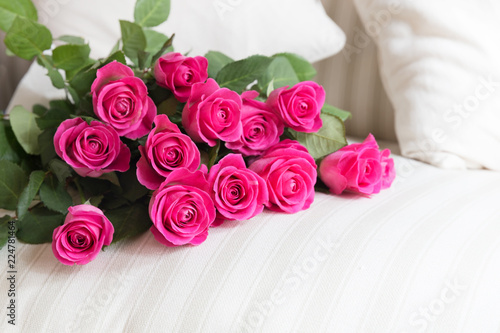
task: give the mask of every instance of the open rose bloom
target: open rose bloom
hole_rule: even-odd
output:
[[[157,113],[156,106],[153,101],[148,95],[148,91],[144,82],[139,78],[135,77],[131,68],[116,61],[113,61],[97,70],[97,76],[91,87],[91,92],[93,99],[94,112],[100,120],[110,125],[118,132],[119,136],[123,136],[132,139],[136,139],[148,134],[152,127],[153,120]]]
[[[287,139],[280,142],[269,149],[258,159],[249,166],[249,169],[254,171],[266,181],[267,186],[269,193],[269,200],[266,205],[270,210],[288,213],[295,213],[302,210],[308,209],[314,200],[314,188],[317,178],[317,167],[315,162],[305,147],[295,141]]]
[[[52,249],[55,256],[60,262],[66,265],[84,265],[95,259],[104,245],[110,245],[113,239],[114,227],[100,209],[90,205],[85,204],[76,206],[69,207],[69,211],[62,226],[56,228],[53,233]]]
[[[206,171],[199,170],[192,172],[185,168],[179,168],[170,173],[165,180],[153,194],[149,206],[149,214],[153,224],[151,230],[156,240],[165,245],[170,247],[188,244],[194,245],[198,245],[205,241],[208,235],[208,229],[214,221],[216,216],[216,212],[214,204],[211,197],[209,184],[206,178]]]
[[[345,191],[349,191],[362,194],[373,194],[378,193],[382,190],[390,187],[395,177],[394,162],[389,156],[391,152],[387,149],[380,152],[379,147],[374,137],[370,134],[363,143],[357,143],[349,145],[335,152],[324,158],[320,165],[319,171],[320,177],[333,194],[339,194]]]
[[[284,123],[276,113],[265,103],[255,99],[260,94],[255,91],[247,91],[241,94],[243,102],[241,112],[242,132],[240,137],[234,141],[226,143],[226,147],[245,156],[255,156],[262,155],[266,150],[280,141],[280,137],[284,131]]]
[[[80,118],[76,118],[63,121],[58,128],[54,136],[54,145],[56,153],[82,177],[98,177],[105,173],[115,171],[119,171],[123,172],[128,170],[131,154],[129,149],[120,139],[114,128],[98,121],[93,121],[89,124]]]
[[[321,111],[325,101],[325,92],[323,87],[312,81],[303,81],[288,89],[288,86],[276,89],[272,91],[268,98],[267,103],[276,113],[280,115],[283,122],[288,127],[299,132],[305,132],[309,133],[316,132],[322,127],[322,121],[320,117]]]
[[[207,59],[201,56],[191,57],[185,56],[179,53],[171,52],[160,57],[156,63],[154,69],[154,73],[157,84],[170,90],[174,95],[178,101],[183,102],[187,101],[191,93],[191,88],[194,83],[202,83],[206,81],[208,77],[208,63]]]
[[[242,156],[238,154],[229,154],[220,160],[218,164],[214,165],[211,169],[208,178],[212,192],[215,206],[217,210],[217,218],[213,225],[216,226],[220,224],[225,220],[247,220],[261,213],[268,201],[268,190],[265,182],[263,178],[253,171],[247,168]]]
[[[197,83],[192,86],[191,94],[186,104],[182,113],[182,124],[188,135],[196,142],[204,142],[211,146],[216,146],[216,140],[220,140],[230,142],[238,140],[242,134],[241,115],[242,100],[239,94],[226,88],[220,88],[216,81],[212,79],[208,79],[206,83]]]
[[[145,146],[139,146],[141,157],[137,164],[137,177],[140,183],[152,190],[157,189],[170,173],[177,168],[186,167],[189,171],[193,171],[197,170],[200,164],[200,152],[189,136],[182,134],[177,125],[173,124],[166,115],[159,115],[154,119],[155,127],[149,134]]]

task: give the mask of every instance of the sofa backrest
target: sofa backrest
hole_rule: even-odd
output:
[[[379,140],[397,141],[394,126],[394,111],[382,85],[378,69],[377,50],[374,42],[365,30],[352,1],[338,0],[321,0],[328,14],[342,29],[345,33],[347,38],[345,47],[340,53],[317,63],[316,66],[318,73],[316,80],[324,86],[327,93],[327,102],[340,108],[350,111],[353,116],[346,124],[348,136],[365,137],[370,132]]]

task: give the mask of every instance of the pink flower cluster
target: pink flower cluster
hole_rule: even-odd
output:
[[[230,220],[247,220],[261,213],[265,207],[277,212],[294,213],[309,208],[314,199],[314,188],[317,178],[317,165],[305,147],[296,141],[287,139],[280,141],[286,127],[303,132],[316,132],[322,125],[320,114],[326,97],[322,87],[311,81],[301,82],[292,87],[284,87],[274,90],[265,102],[257,100],[259,92],[247,91],[241,94],[219,86],[216,81],[208,77],[208,61],[203,57],[189,57],[176,53],[168,53],[159,59],[154,68],[156,84],[169,90],[179,102],[185,103],[182,113],[182,130],[165,115],[157,115],[157,110],[144,82],[127,66],[115,61],[100,68],[91,88],[94,112],[98,120],[87,122],[81,118],[69,119],[61,123],[54,137],[55,152],[82,177],[98,177],[107,172],[129,170],[131,153],[129,148],[119,137],[134,140],[145,136],[144,144],[139,146],[140,157],[136,172],[138,181],[153,192],[149,204],[149,214],[153,224],[151,230],[156,240],[167,246],[200,245],[207,237],[209,228]],[[337,194],[345,190],[371,194],[389,186],[394,177],[393,164],[388,151],[379,152],[372,136],[362,144],[349,146],[324,159],[320,168],[323,181]],[[113,227],[102,211],[92,206],[82,205],[71,208],[64,225],[54,231],[53,250],[57,258],[65,264],[84,264],[93,259],[104,245],[109,245],[112,239]],[[203,163],[197,143],[213,147],[222,141],[232,152],[223,157],[209,169]]]

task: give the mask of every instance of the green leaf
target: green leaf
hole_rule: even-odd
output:
[[[293,68],[296,74],[300,81],[307,81],[312,79],[317,73],[315,69],[310,62],[305,59],[297,54],[287,53],[280,53],[273,56],[274,57],[285,57],[289,61]]]
[[[275,57],[272,61],[258,82],[259,88],[262,91],[267,91],[268,86],[272,81],[274,89],[286,86],[292,86],[298,83],[299,80],[292,66],[288,60],[284,57]]]
[[[53,174],[55,174],[57,178],[60,183],[64,183],[67,178],[72,176],[72,170],[70,166],[62,160],[56,158],[51,160],[48,164],[49,164],[49,169],[51,170]]]
[[[115,185],[119,187],[120,187],[120,182],[119,180],[116,172],[108,172],[110,173],[105,173],[101,175],[98,179],[106,180]]]
[[[65,217],[66,216],[52,211],[44,207],[36,207],[27,214],[23,218],[16,222],[18,229],[16,236],[20,241],[31,244],[51,243],[54,229],[63,224]]]
[[[57,156],[54,146],[53,142],[53,138],[57,129],[53,128],[44,131],[39,135],[38,140],[40,148],[40,155],[42,164],[45,166],[53,159]]]
[[[138,181],[136,173],[136,163],[133,163],[129,170],[123,173],[119,173],[119,181],[122,186],[123,191],[122,196],[131,202],[134,202],[148,194],[149,190]]]
[[[127,63],[126,61],[124,52],[120,50],[117,51],[113,53],[101,63],[100,62],[99,67],[103,66],[115,60],[121,63],[126,65]]]
[[[163,45],[159,51],[152,57],[151,63],[154,64],[155,64],[158,59],[164,54],[167,52],[169,52],[173,51],[172,43],[175,36],[175,34],[173,34]]]
[[[50,100],[49,102],[49,106],[51,110],[54,109],[65,110],[63,111],[70,112],[70,114],[73,110],[73,106],[71,103],[64,99],[58,99],[54,100]]]
[[[234,60],[222,53],[217,51],[209,51],[209,52],[205,54],[205,58],[207,58],[208,62],[208,73],[209,77],[214,78],[216,77],[219,72],[222,68],[230,63],[234,62]]]
[[[48,110],[45,106],[39,104],[35,104],[32,108],[32,112],[35,114],[40,117],[45,115]]]
[[[85,39],[81,37],[74,36],[68,35],[64,35],[57,38],[57,40],[62,41],[68,44],[80,45],[84,45],[85,43]]]
[[[140,70],[145,68],[150,67],[150,63],[151,56],[149,52],[144,52],[146,51],[139,50],[137,53],[138,66]]]
[[[133,62],[137,62],[138,54],[139,51],[144,51],[146,47],[147,43],[146,38],[141,26],[137,24],[128,21],[120,20],[121,33],[122,37],[123,47],[123,51],[127,57],[133,61]]]
[[[14,20],[10,28],[7,33],[4,41],[7,47],[15,54],[23,59],[30,60],[35,56],[41,54],[45,50],[50,49],[52,42],[52,36],[49,30],[44,26],[23,17],[17,16]]]
[[[96,207],[100,207],[99,206],[102,201],[104,197],[104,195],[97,195],[99,196],[94,196],[89,199],[89,204],[90,204]]]
[[[44,171],[38,170],[32,172],[29,179],[28,185],[24,189],[20,196],[17,208],[17,218],[22,219],[28,211],[29,207],[39,190],[44,180],[45,176]]]
[[[161,50],[163,46],[169,39],[169,37],[163,34],[153,30],[147,29],[142,29],[146,37],[147,45],[145,51],[147,57],[143,61],[143,69],[155,64],[152,64],[153,56]]]
[[[66,89],[69,95],[69,96],[74,103],[77,104],[79,103],[80,99],[78,92],[72,87],[71,86],[67,86]]]
[[[14,133],[19,143],[28,154],[38,155],[40,152],[38,141],[38,137],[41,133],[41,131],[36,124],[36,120],[37,116],[23,107],[21,106],[16,106],[11,110],[10,117],[10,122]]]
[[[322,112],[330,115],[339,117],[341,120],[345,122],[347,119],[351,118],[351,113],[347,111],[342,110],[326,103],[323,106],[322,111],[321,109]]]
[[[92,197],[93,196],[97,196],[105,193],[105,199],[108,199],[111,193],[118,194],[122,193],[122,188],[115,185],[106,180],[101,179],[97,178],[86,177],[82,178],[78,178],[78,180],[83,189],[85,193]]]
[[[209,150],[209,156],[208,167],[209,169],[216,163],[220,148],[220,140],[217,140],[217,144]]]
[[[7,215],[0,218],[0,249],[1,249],[7,244],[9,237],[9,221],[11,221],[14,219],[10,216]]]
[[[72,205],[72,198],[64,188],[65,184],[63,182],[59,182],[55,177],[51,176],[45,178],[44,182],[40,188],[40,198],[46,207],[54,211],[64,214],[66,214],[68,207]]]
[[[17,141],[9,121],[5,119],[0,119],[0,160],[7,160],[16,163],[20,163],[21,160],[26,157],[26,153]]]
[[[303,133],[290,130],[290,132],[294,138],[307,148],[309,152],[314,159],[318,159],[330,154],[347,145],[347,142],[345,136],[345,129],[343,121],[340,118],[326,114],[320,114],[323,121],[323,125],[319,131],[315,133]]]
[[[31,0],[0,0],[0,29],[6,32],[9,30],[17,15],[30,20],[37,21],[37,11]]]
[[[149,217],[148,208],[143,203],[136,202],[135,204],[116,209],[108,210],[105,214],[106,216],[114,226],[113,243],[114,243],[123,239],[136,236],[147,231],[151,227],[152,223]]]
[[[68,70],[65,71],[65,75],[66,81],[69,81],[77,74],[87,70],[93,66],[93,65],[99,61],[89,58],[77,68],[76,69]]]
[[[64,79],[61,74],[54,66],[52,57],[41,54],[39,54],[37,58],[37,62],[41,65],[45,67],[48,71],[47,75],[48,75],[50,79],[53,86],[58,89],[62,89],[66,86],[65,85]]]
[[[129,201],[123,197],[118,195],[112,194],[111,195],[107,195],[105,196],[100,204],[100,208],[104,209],[105,210],[111,210],[119,208],[124,206],[129,205]]]
[[[51,128],[56,128],[65,120],[70,118],[71,114],[69,111],[57,108],[58,109],[51,109],[47,112],[45,116],[37,118],[36,119],[37,126],[42,130],[45,130]]]
[[[164,44],[164,43],[168,41],[169,37],[161,33],[154,30],[148,29],[143,29],[146,39],[146,46],[147,44],[145,51],[153,54],[157,52],[161,49]]]
[[[157,26],[166,21],[169,15],[170,11],[170,0],[137,0],[135,7],[134,14],[134,19],[136,23],[144,27],[152,27]]]
[[[69,44],[56,47],[53,51],[52,57],[55,67],[65,70],[72,70],[77,69],[87,62],[90,52],[90,48],[88,44],[80,45]]]
[[[174,116],[177,112],[177,107],[179,103],[177,99],[173,96],[163,101],[158,105],[157,109],[157,113],[160,114],[165,114],[170,117],[170,116]]]
[[[69,82],[70,86],[75,90],[80,97],[90,92],[90,88],[96,77],[97,69],[95,68],[89,68],[89,69],[79,72],[72,77]]]
[[[48,75],[50,79],[53,86],[58,89],[62,89],[66,86],[65,85],[64,79],[62,75],[58,70],[52,69],[48,69]]]
[[[273,59],[265,56],[256,55],[245,59],[230,63],[222,68],[217,75],[216,80],[221,87],[225,87],[240,93],[250,84],[261,77],[266,70]]]
[[[26,175],[21,168],[17,165],[9,161],[5,160],[0,160],[0,208],[11,210],[16,210],[20,195],[27,184],[27,179]]]
[[[266,96],[269,96],[273,90],[275,90],[274,84],[274,80],[271,80],[271,83],[270,81],[267,87]]]

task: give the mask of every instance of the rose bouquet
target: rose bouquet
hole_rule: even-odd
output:
[[[285,53],[268,56],[257,55],[236,61],[219,52],[209,52],[204,56],[188,56],[173,51],[173,39],[152,29],[168,18],[169,0],[137,0],[133,22],[120,21],[121,37],[108,57],[96,60],[89,57],[90,48],[81,37],[59,36],[55,40],[47,28],[36,22],[36,11],[30,1],[20,2],[18,7],[4,10],[9,19],[0,28],[7,31],[5,43],[12,54],[25,59],[35,59],[45,68],[54,87],[65,91],[66,99],[50,101],[49,106],[35,105],[31,112],[18,105],[2,118],[0,125],[0,207],[14,212],[0,220],[0,228],[7,228],[7,221],[16,220],[16,238],[32,244],[51,242],[55,257],[64,265],[85,264],[94,259],[103,247],[150,230],[157,241],[167,246],[198,245],[205,241],[212,227],[251,219],[266,209],[290,214],[308,209],[314,200],[315,191],[329,190],[336,195],[348,191],[366,195],[374,194],[390,186],[395,176],[393,163],[388,150],[381,151],[371,134],[363,143],[347,145],[344,123],[350,114],[325,103],[325,90],[312,80],[316,72],[309,62],[295,54]],[[4,245],[7,238],[1,238],[0,245]]]

